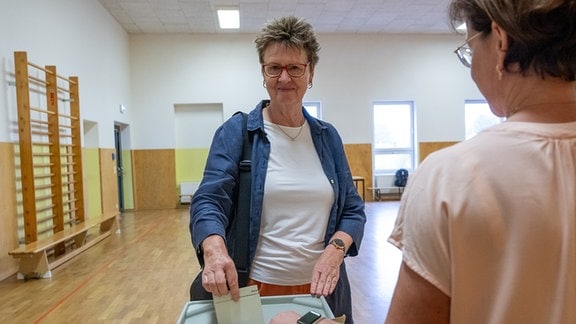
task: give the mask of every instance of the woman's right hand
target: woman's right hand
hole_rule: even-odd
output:
[[[233,261],[228,254],[224,239],[218,235],[207,236],[202,243],[202,247],[204,259],[204,267],[202,277],[202,284],[205,290],[212,293],[215,296],[222,296],[231,293],[233,301],[238,301],[240,297],[238,281],[238,275]]]

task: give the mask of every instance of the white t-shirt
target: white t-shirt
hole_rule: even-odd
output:
[[[451,298],[451,323],[576,323],[576,123],[552,124],[505,122],[480,133],[474,138],[430,155],[410,178],[403,197],[395,227],[388,241],[403,250],[403,257],[408,266]]]
[[[330,212],[334,197],[333,190],[323,170],[312,140],[309,126],[306,121],[301,131],[299,127],[289,127],[281,126],[265,121],[264,127],[271,144],[271,148],[264,190],[263,205],[259,239],[253,263],[251,267],[251,278],[265,283],[290,286],[310,283],[313,267],[324,250],[324,239]],[[283,127],[286,134],[281,131],[279,127]]]

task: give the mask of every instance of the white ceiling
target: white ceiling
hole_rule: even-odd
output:
[[[219,33],[257,33],[266,22],[278,16],[293,15],[304,18],[313,25],[316,33],[450,33],[447,15],[447,7],[450,0],[98,0],[106,9],[123,27],[129,34],[170,33],[208,34]],[[235,6],[240,9],[240,30],[220,30],[217,22],[216,8]]]

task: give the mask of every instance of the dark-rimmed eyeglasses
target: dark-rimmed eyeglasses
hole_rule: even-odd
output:
[[[469,42],[481,34],[481,32],[479,32],[467,39],[461,46],[457,47],[455,51],[454,52],[458,57],[461,63],[466,67],[470,68],[472,63],[472,50],[469,45]]]
[[[300,77],[304,75],[309,64],[309,63],[305,64],[291,64],[287,65],[273,64],[262,64],[262,71],[266,76],[275,78],[280,76],[283,70],[287,70],[286,71],[290,77],[296,77],[294,78]]]

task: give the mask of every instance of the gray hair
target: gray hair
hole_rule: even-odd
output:
[[[264,26],[258,35],[255,41],[260,63],[263,63],[264,53],[270,44],[277,43],[283,44],[284,46],[303,50],[306,52],[308,60],[312,67],[316,66],[319,60],[318,53],[320,46],[317,40],[311,25],[303,19],[292,16],[287,16],[274,19],[273,21]]]

